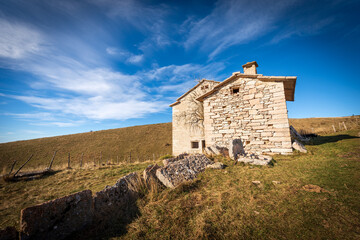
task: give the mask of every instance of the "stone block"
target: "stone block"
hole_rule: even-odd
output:
[[[21,239],[64,239],[74,233],[83,229],[92,223],[94,211],[93,206],[92,192],[89,189],[84,191],[80,192],[57,199],[45,203],[30,207],[21,210],[20,225]]]
[[[303,153],[307,153],[307,151],[304,145],[300,142],[296,140],[292,143],[292,148],[294,148],[294,149],[299,151]]]
[[[171,163],[166,167],[157,169],[156,174],[157,178],[167,187],[174,188],[185,181],[189,181],[195,179],[200,172],[204,171],[207,165],[213,164],[214,163],[203,154],[198,154],[196,155],[192,155],[188,156],[181,160]]]
[[[97,227],[102,228],[109,224],[112,221],[116,221],[120,219],[124,221],[131,218],[134,211],[131,210],[135,208],[134,204],[139,195],[138,192],[140,187],[142,183],[140,176],[134,172],[123,177],[118,180],[115,185],[111,186],[107,186],[101,191],[97,192],[93,198],[94,204],[94,221]]]

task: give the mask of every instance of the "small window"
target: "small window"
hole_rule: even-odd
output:
[[[191,142],[191,148],[196,149],[200,148],[199,147],[199,143],[200,142],[195,141]]]
[[[204,149],[206,147],[205,140],[202,140],[202,148]]]
[[[239,93],[239,87],[234,87],[231,89],[231,93],[234,94]]]

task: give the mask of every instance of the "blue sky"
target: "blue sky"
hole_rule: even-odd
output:
[[[0,142],[4,142],[43,137],[171,121],[171,109],[168,105],[202,78],[222,81],[236,71],[243,71],[241,65],[254,60],[259,63],[258,74],[298,76],[294,102],[288,102],[289,117],[294,118],[347,116],[360,113],[359,101],[360,91],[359,71],[360,67],[360,6],[359,1],[302,1],[290,0],[268,1],[144,1],[126,0],[122,1],[108,0],[67,1],[47,0],[0,0]]]

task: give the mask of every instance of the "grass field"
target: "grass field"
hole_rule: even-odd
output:
[[[108,231],[102,236],[106,239],[217,239],[360,239],[360,145],[359,130],[351,130],[319,137],[306,146],[309,152],[305,154],[296,153],[291,156],[275,156],[276,163],[274,167],[255,167],[239,164],[235,165],[229,160],[220,158],[215,160],[225,162],[229,166],[223,170],[207,169],[196,181],[182,185],[175,189],[166,189],[156,194],[150,194],[138,200],[139,216],[132,222],[126,226],[127,232]],[[0,228],[10,225],[18,225],[20,209],[58,197],[86,189],[97,191],[108,185],[114,184],[118,178],[130,172],[143,170],[150,162],[124,164],[99,169],[65,170],[44,179],[25,182],[9,183],[0,182],[1,195]],[[302,188],[309,184],[319,186],[320,192],[309,192]],[[255,186],[252,181],[261,181],[261,186]],[[281,184],[275,184],[271,181],[279,181]]]
[[[34,155],[30,162],[26,165],[25,169],[42,168],[48,165],[56,149],[57,151],[53,167],[63,169],[67,165],[68,153],[70,153],[72,167],[79,167],[82,152],[84,155],[83,160],[85,165],[93,165],[94,161],[98,166],[101,153],[101,164],[108,161],[115,162],[127,162],[131,153],[131,161],[144,161],[157,159],[161,156],[171,153],[172,145],[171,123],[163,123],[161,124],[155,124],[108,130],[61,136],[14,142],[0,144],[0,171],[3,175],[9,170],[14,160],[17,160],[15,169],[21,166],[29,157],[32,153]],[[299,131],[310,132],[321,134],[326,134],[334,132],[332,125],[339,131],[344,131],[344,123],[348,130],[360,128],[360,120],[358,115],[353,117],[326,118],[290,119],[290,123]]]

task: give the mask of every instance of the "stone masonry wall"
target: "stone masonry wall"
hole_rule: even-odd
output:
[[[204,117],[205,137],[206,145],[209,146],[214,144],[221,147],[228,147],[230,143],[233,139],[241,139],[245,152],[261,154],[274,154],[278,153],[285,154],[290,154],[292,151],[284,88],[283,82],[264,82],[257,79],[255,74],[254,78],[239,78],[225,85],[215,93],[204,99]],[[232,93],[232,88],[239,88],[239,93]]]
[[[172,155],[178,155],[184,153],[202,153],[202,147],[201,140],[205,139],[204,135],[203,120],[200,121],[197,126],[189,124],[190,121],[194,121],[193,117],[191,113],[197,110],[204,111],[198,107],[202,108],[202,104],[196,100],[194,98],[199,96],[212,89],[218,83],[211,81],[203,81],[197,88],[192,90],[191,92],[181,99],[179,103],[172,107],[173,120],[172,125],[173,151]],[[191,149],[191,141],[199,141],[199,149]]]

